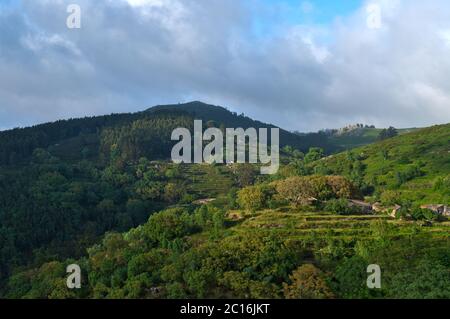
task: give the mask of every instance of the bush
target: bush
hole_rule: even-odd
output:
[[[450,273],[448,267],[445,266],[436,261],[428,259],[422,259],[412,271],[399,272],[395,274],[389,286],[388,297],[395,298],[424,299],[450,299]]]
[[[227,205],[229,209],[238,209],[237,196],[238,189],[233,187],[233,188],[230,189],[226,197],[227,199]]]
[[[259,185],[247,187],[243,189],[238,192],[238,202],[241,208],[251,211],[255,211],[264,208],[268,207],[268,202],[272,197],[274,193],[274,187],[267,185]]]
[[[396,191],[388,190],[386,191],[385,191],[380,195],[380,199],[381,203],[385,206],[392,206],[400,203],[401,197],[401,193]]]
[[[388,139],[394,137],[398,135],[398,131],[394,127],[390,127],[387,129],[383,129],[379,134],[378,138],[380,141]]]
[[[320,159],[324,157],[324,153],[323,149],[315,147],[311,148],[310,148],[308,153],[305,155],[304,160],[304,161],[306,164],[311,163]]]
[[[191,233],[193,229],[193,226],[190,215],[184,209],[178,208],[171,209],[168,209],[159,213],[155,214],[150,217],[148,222],[145,226],[145,237],[153,243],[158,242],[160,244],[165,241],[170,241],[187,235]]]
[[[440,217],[437,214],[432,211],[428,209],[416,208],[415,208],[411,211],[411,215],[414,220],[419,221],[431,221],[436,220]]]
[[[333,199],[331,200],[330,200],[326,203],[325,210],[336,214],[343,215],[350,215],[357,214],[361,213],[361,211],[358,207],[354,206],[351,206],[347,200],[345,199]]]
[[[333,290],[337,293],[339,298],[351,299],[368,298],[369,296],[369,291],[366,284],[367,276],[366,270],[367,268],[368,262],[359,256],[353,256],[353,257],[345,259],[339,264],[334,273],[334,279],[332,282]]]
[[[397,186],[400,186],[405,183],[417,177],[423,176],[425,174],[424,173],[420,168],[418,164],[410,166],[404,171],[400,171],[396,172],[396,176],[395,174]]]
[[[450,175],[449,175],[445,177],[440,177],[435,181],[434,186],[434,190],[437,191],[441,192],[444,195],[450,195]]]
[[[168,183],[164,188],[164,192],[163,199],[169,203],[174,204],[176,203],[184,196],[185,192],[183,188],[183,186],[176,184],[172,183]]]
[[[335,198],[348,198],[359,197],[359,193],[354,185],[346,178],[339,176],[316,176],[302,177],[296,176],[280,181],[274,182],[273,184],[280,199],[285,200],[297,206],[307,205],[313,197],[318,200],[327,200]]]
[[[310,264],[304,264],[292,273],[289,277],[291,284],[283,284],[285,299],[329,299],[334,297],[332,292],[326,283],[324,275],[321,270]]]

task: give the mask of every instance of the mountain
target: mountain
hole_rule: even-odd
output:
[[[171,134],[174,129],[180,127],[192,128],[194,119],[203,119],[205,124],[220,127],[274,127],[231,112],[223,108],[198,102],[185,104],[155,107],[138,113],[118,114],[65,120],[0,132],[0,226],[0,282],[16,268],[56,257],[78,256],[106,232],[126,230],[141,224],[154,212],[174,204],[189,203],[201,199],[226,195],[232,189],[254,181],[253,168],[234,169],[226,167],[174,165],[169,162],[172,147]],[[311,146],[325,146],[314,135],[302,137],[280,129],[281,146],[290,145],[305,151]]]
[[[99,155],[108,157],[113,143],[127,149],[121,150],[133,159],[137,159],[140,155],[144,155],[151,159],[169,158],[172,144],[170,140],[170,134],[175,127],[192,127],[194,118],[203,120],[205,125],[208,123],[217,127],[244,128],[270,128],[275,126],[250,119],[246,116],[233,113],[222,107],[197,102],[176,105],[156,106],[142,112],[99,116],[65,120],[33,126],[26,128],[21,128],[0,132],[0,165],[27,163],[36,147],[46,149],[53,155],[66,160],[79,160],[85,158],[93,159]],[[322,147],[328,154],[336,150],[323,135],[312,133],[301,137],[280,128],[280,147],[288,145],[301,151],[305,152],[311,147]]]
[[[366,197],[365,201],[380,201],[390,207],[399,203],[409,212],[416,212],[419,204],[448,204],[450,184],[450,124],[426,128],[330,156],[315,147],[305,155],[286,148],[279,175],[258,176],[256,165],[177,165],[170,162],[171,132],[176,127],[192,128],[194,119],[203,119],[205,126],[254,128],[270,126],[219,107],[193,102],[179,105],[159,106],[134,114],[119,114],[54,122],[0,133],[0,295],[12,298],[197,298],[214,297],[265,298],[327,296],[346,298],[429,296],[449,296],[434,283],[448,282],[448,236],[449,224],[427,211],[418,210],[414,220],[397,220],[387,215],[369,215],[348,206],[351,199]],[[327,135],[320,133],[300,136],[281,130],[282,145],[296,146],[305,151],[311,146],[328,146]],[[387,272],[385,289],[381,292],[366,292],[366,267],[378,259]],[[85,285],[80,291],[68,291],[65,286],[66,266],[75,262],[83,268]],[[425,278],[433,282],[425,292],[416,290],[424,273],[432,275]],[[301,291],[302,280],[312,279],[311,287],[319,286],[319,291]],[[413,221],[426,219],[428,228],[421,228]],[[396,267],[412,276],[405,279],[399,275]],[[305,205],[311,198],[319,200],[314,206]]]
[[[145,112],[150,113],[154,113],[162,111],[177,112],[181,111],[189,114],[196,119],[200,119],[214,126],[222,126],[228,128],[237,128],[241,127],[245,129],[253,127],[257,129],[262,128],[275,128],[276,126],[251,119],[243,114],[238,114],[230,111],[223,107],[219,106],[210,105],[197,101],[186,103],[187,104],[165,105],[152,107]],[[293,133],[280,128],[280,147],[290,146],[304,152],[308,151],[312,147],[320,147],[324,149],[326,153],[331,153],[337,150],[321,133],[308,133],[302,136]]]
[[[416,207],[422,203],[449,203],[450,178],[450,124],[419,130],[359,148],[319,159],[322,154],[314,149],[304,157],[294,156],[284,168],[293,170],[294,175],[289,177],[277,176],[253,180],[245,185],[233,183],[231,176],[241,177],[249,173],[247,169],[235,172],[227,165],[173,165],[141,159],[138,163],[124,162],[117,156],[112,156],[107,166],[96,170],[84,161],[78,166],[60,162],[41,151],[34,158],[33,168],[24,175],[31,178],[31,188],[17,188],[17,180],[5,183],[0,191],[5,199],[20,193],[24,195],[20,200],[12,200],[11,218],[1,216],[0,238],[4,244],[0,253],[4,271],[3,290],[0,283],[0,294],[8,298],[73,298],[118,299],[122,298],[177,299],[209,298],[252,299],[317,299],[332,298],[357,299],[450,298],[450,242],[448,238],[450,223],[444,216]],[[392,217],[390,213],[367,211],[367,203],[355,201],[361,194],[366,195],[366,201],[379,201],[389,206],[401,203],[411,216]],[[83,277],[81,289],[69,290],[66,286],[66,266],[79,264]],[[192,186],[202,187],[203,194],[215,197],[201,200],[205,205],[198,206],[189,196],[197,192],[176,196],[178,191]],[[383,269],[381,288],[369,289],[367,266]],[[168,203],[155,212],[157,189],[163,189],[163,197]],[[208,188],[218,181],[227,185],[213,195]],[[34,204],[28,215],[19,212]],[[98,236],[89,238],[96,227]],[[37,242],[41,244],[33,247],[25,246]],[[26,262],[18,263],[19,256]]]

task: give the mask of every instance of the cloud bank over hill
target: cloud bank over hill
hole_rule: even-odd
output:
[[[63,118],[118,112],[137,111],[152,105],[197,100],[222,105],[255,118],[288,128],[305,131],[360,122],[382,126],[394,125],[399,127],[422,126],[450,121],[450,3],[445,0],[376,0],[362,3],[359,9],[326,22],[314,23],[314,14],[321,9],[316,2],[274,2],[261,0],[241,1],[217,0],[200,1],[196,0],[44,0],[23,0],[0,7],[0,128],[8,128]],[[67,6],[77,2],[81,8],[81,29],[66,28]],[[366,9],[370,3],[380,6],[380,28],[370,28],[367,22],[369,15]],[[283,14],[289,6],[298,6],[303,16],[283,22]]]

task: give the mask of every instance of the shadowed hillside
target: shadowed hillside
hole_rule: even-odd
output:
[[[134,159],[141,153],[152,159],[163,159],[169,157],[172,144],[170,140],[170,134],[175,127],[192,127],[194,118],[204,120],[204,125],[211,125],[216,127],[235,128],[241,127],[270,128],[275,126],[250,119],[242,115],[238,115],[218,106],[214,106],[198,102],[192,102],[186,104],[162,106],[156,106],[145,111],[131,114],[115,114],[77,119],[63,120],[51,123],[42,124],[26,128],[21,128],[0,132],[0,165],[18,164],[27,162],[36,148],[48,149],[51,153],[66,160],[79,160],[85,158],[98,159],[100,154],[111,151],[104,146],[110,147],[113,142],[123,147],[128,146],[126,152],[131,152]],[[280,141],[281,147],[289,145],[302,151],[306,151],[313,146],[323,147],[329,154],[336,149],[324,137],[319,134],[312,133],[305,136],[299,136],[281,129],[280,134]]]

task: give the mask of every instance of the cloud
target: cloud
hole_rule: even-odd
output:
[[[22,6],[0,10],[0,129],[62,118],[117,112],[138,111],[155,104],[173,103],[196,99],[225,106],[259,119],[292,129],[305,131],[360,122],[382,126],[394,125],[399,127],[422,126],[450,121],[450,4],[443,0],[380,0],[367,2],[357,12],[324,25],[283,23],[273,18],[277,13],[268,14],[270,5],[260,0],[244,1],[211,0],[207,1],[183,0],[75,0],[82,7],[82,29],[66,29],[67,5],[75,1],[53,0],[22,0]],[[366,5],[379,4],[381,11],[381,29],[368,28]],[[254,35],[254,21],[261,18],[261,13],[272,31],[264,35]],[[283,11],[282,6],[274,5],[270,9]]]

